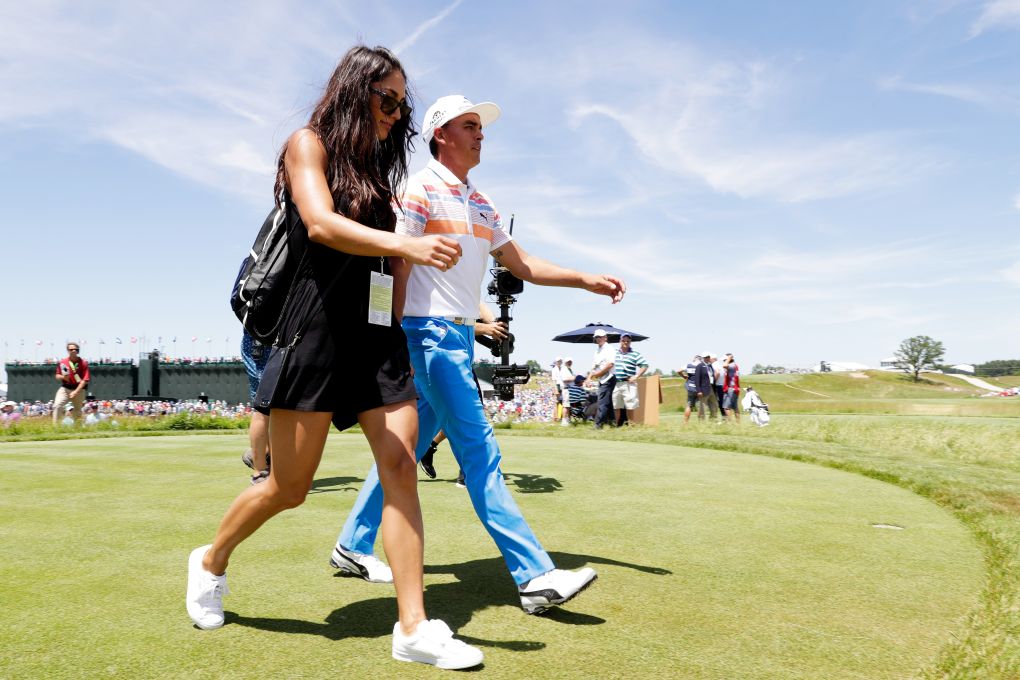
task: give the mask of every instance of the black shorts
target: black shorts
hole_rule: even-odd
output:
[[[692,408],[698,406],[698,396],[697,392],[687,391],[687,405]]]
[[[369,272],[372,264],[378,264],[380,258],[363,258],[346,255],[351,261],[325,300],[321,297],[324,276],[307,276],[297,282],[280,335],[283,345],[304,329],[297,344],[288,353],[278,347],[274,348],[265,367],[256,400],[258,406],[312,412],[332,412],[332,423],[341,430],[356,424],[360,413],[382,406],[416,399],[406,336],[397,321],[393,318],[389,327],[367,323],[367,308]]]

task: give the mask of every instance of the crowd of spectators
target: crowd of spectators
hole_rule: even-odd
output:
[[[213,415],[230,418],[235,418],[250,415],[251,407],[247,404],[231,404],[222,400],[205,401],[196,399],[182,400],[145,401],[125,399],[109,400],[100,400],[90,399],[85,402],[83,413],[85,425],[92,425],[109,420],[118,416],[155,417],[170,416],[185,413],[200,415]],[[42,401],[38,400],[20,402],[4,401],[0,421],[5,426],[24,418],[42,418],[51,417],[53,412],[53,401]]]
[[[223,356],[215,357],[173,357],[162,355],[158,358],[161,364],[176,365],[211,364],[225,364],[240,363],[242,360],[240,356],[227,357]],[[40,366],[55,365],[60,360],[56,358],[47,358],[40,361],[15,360],[9,360],[5,363],[14,366],[31,366],[36,365]],[[130,365],[134,363],[132,359],[122,358],[116,359],[107,357],[90,361],[89,364],[93,366],[112,365]]]

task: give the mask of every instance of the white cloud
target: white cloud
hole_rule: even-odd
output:
[[[1020,0],[994,0],[985,5],[980,15],[973,23],[970,30],[970,37],[974,38],[989,30],[1016,28],[1020,28]]]
[[[609,64],[596,47],[574,61],[584,64],[577,73],[570,72],[584,89],[569,112],[575,125],[597,118],[612,120],[629,137],[645,159],[676,176],[698,179],[719,193],[791,203],[857,194],[899,185],[928,170],[931,164],[904,149],[904,144],[892,133],[813,135],[786,129],[775,120],[785,120],[786,93],[796,86],[780,67],[762,60],[718,61],[686,50],[659,45],[653,53],[638,42],[629,49],[614,50]],[[589,95],[590,90],[616,93],[612,99]],[[546,74],[558,83],[565,81],[561,73]],[[633,73],[643,73],[636,85]]]
[[[1002,279],[1015,286],[1020,287],[1020,261],[1018,261],[1011,266],[1005,269],[1001,270],[1000,274]]]
[[[1014,207],[1018,210],[1020,210],[1020,194],[1017,194],[1014,198]]]
[[[1012,96],[1000,86],[983,87],[975,84],[949,83],[917,83],[907,82],[897,76],[883,79],[879,82],[879,86],[887,90],[895,90],[944,97],[961,101],[993,110],[1020,110],[1020,101],[1016,96]]]
[[[463,0],[456,0],[435,16],[422,23],[404,40],[393,49],[394,53],[399,55],[409,49],[429,30],[439,24],[463,2]]]

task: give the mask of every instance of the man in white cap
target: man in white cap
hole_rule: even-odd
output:
[[[593,332],[593,338],[597,346],[593,361],[592,368],[588,376],[589,382],[597,382],[598,386],[597,410],[594,427],[600,430],[606,422],[613,422],[613,412],[612,397],[616,382],[614,368],[615,350],[609,345],[606,330],[599,328]]]
[[[560,369],[560,381],[563,386],[561,392],[561,401],[563,408],[561,426],[569,426],[570,422],[570,407],[571,403],[570,394],[570,387],[574,382],[575,374],[573,369],[571,356],[564,359],[563,364]]]
[[[553,362],[550,373],[555,388],[557,404],[554,410],[554,421],[558,416],[561,420],[565,415],[560,411],[570,406],[563,401],[562,397],[564,389],[564,378],[562,373],[563,367],[563,361],[562,357],[556,357]]]
[[[501,455],[491,426],[486,419],[471,368],[473,356],[473,326],[489,254],[519,278],[536,284],[580,288],[620,301],[625,293],[625,283],[616,277],[571,271],[526,253],[506,231],[492,200],[473,186],[467,173],[480,162],[483,129],[500,117],[500,109],[493,103],[474,104],[461,95],[440,97],[426,112],[422,135],[434,157],[425,168],[409,178],[395,231],[404,235],[442,234],[458,241],[464,254],[457,264],[447,270],[398,263],[394,265],[394,311],[407,336],[418,396],[419,436],[416,454],[419,460],[440,428],[444,431],[464,473],[466,486],[475,511],[499,549],[518,587],[522,608],[528,613],[538,613],[569,600],[595,580],[596,572],[589,567],[574,571],[558,570],[537,540],[506,487],[500,467]],[[339,538],[330,560],[336,567],[371,581],[390,581],[389,569],[371,554],[381,519],[383,494],[376,469],[372,468]]]

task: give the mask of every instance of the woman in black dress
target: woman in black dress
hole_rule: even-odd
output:
[[[383,540],[397,594],[399,622],[394,626],[393,656],[399,660],[428,662],[444,668],[462,668],[480,664],[482,653],[454,638],[444,622],[426,619],[423,601],[423,533],[414,454],[418,425],[406,340],[399,323],[376,310],[369,322],[369,282],[389,273],[387,258],[402,258],[411,263],[447,269],[458,263],[459,245],[446,237],[409,238],[393,234],[396,217],[391,203],[406,174],[408,152],[414,133],[403,68],[386,48],[352,48],[336,67],[307,125],[289,137],[279,157],[275,195],[286,203],[288,220],[300,220],[305,229],[294,229],[291,246],[304,254],[277,344],[286,345],[299,333],[301,337],[289,352],[273,350],[257,395],[259,405],[271,407],[270,434],[273,463],[268,481],[245,489],[229,508],[211,545],[193,550],[189,564],[187,610],[198,628],[217,628],[223,624],[222,596],[226,591],[225,571],[232,550],[273,515],[301,504],[310,489],[332,421],[340,430],[360,423],[375,458],[384,489]]]

